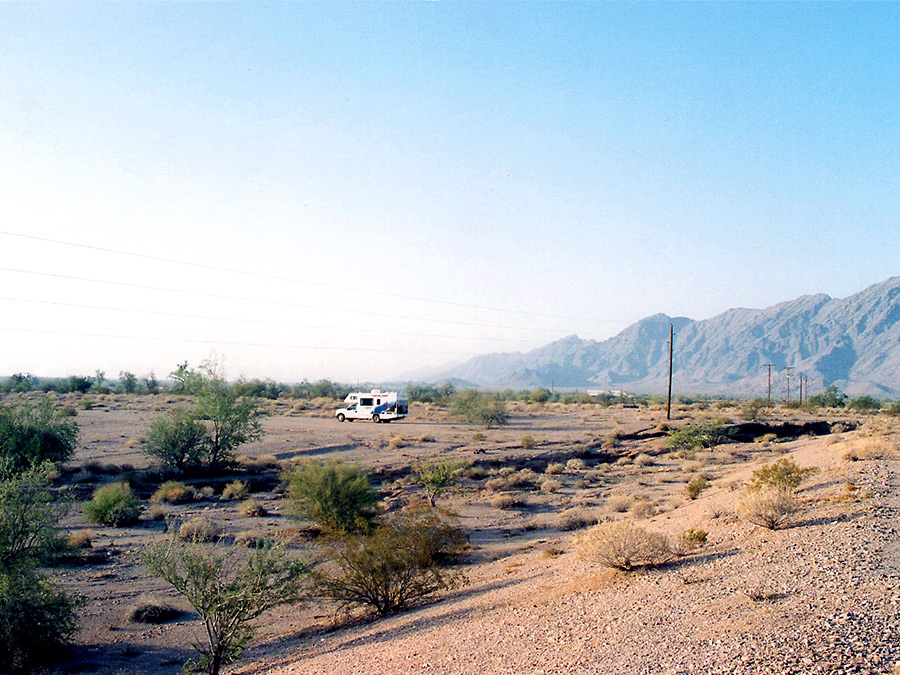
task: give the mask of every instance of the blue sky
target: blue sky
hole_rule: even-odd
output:
[[[220,355],[231,376],[379,380],[481,353],[526,350],[572,333],[598,341],[657,311],[702,320],[734,306],[763,307],[810,292],[843,297],[897,274],[900,155],[900,5],[889,3],[29,3],[0,5],[0,304],[4,315],[0,373],[169,372],[177,362]]]

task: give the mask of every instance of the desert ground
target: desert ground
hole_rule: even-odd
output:
[[[882,414],[769,412],[740,439],[687,454],[666,449],[665,409],[654,407],[511,403],[509,425],[490,428],[459,422],[438,406],[413,404],[409,419],[388,424],[336,422],[331,404],[281,400],[269,403],[262,439],[239,448],[244,469],[234,475],[194,481],[213,494],[197,502],[165,506],[170,522],[202,514],[220,523],[228,537],[250,532],[285,541],[295,555],[314,554],[319,543],[312,525],[287,517],[278,471],[304,459],[338,458],[370,469],[388,510],[424,495],[409,478],[414,463],[449,456],[471,464],[472,470],[436,499],[438,507],[456,515],[471,539],[461,570],[468,581],[406,612],[377,621],[361,612],[341,612],[320,597],[269,612],[242,657],[225,670],[231,674],[518,673],[900,673],[899,419]],[[202,640],[202,624],[183,599],[146,569],[141,558],[145,544],[165,536],[166,520],[144,516],[138,525],[122,528],[89,526],[76,506],[61,521],[67,532],[89,531],[91,563],[50,570],[66,588],[85,597],[70,659],[46,673],[175,673],[191,655],[190,642]],[[107,395],[85,410],[71,400],[81,432],[80,447],[59,478],[84,500],[97,485],[125,476],[145,502],[158,483],[140,440],[154,416],[179,402],[178,397]],[[628,520],[675,540],[689,528],[707,532],[707,543],[661,566],[627,572],[609,569],[582,555],[578,542],[592,521]],[[754,470],[782,456],[816,470],[797,490],[803,507],[783,529],[767,530],[742,519],[736,507]],[[726,426],[742,423],[740,407],[724,405],[676,405],[671,426],[713,421]],[[149,597],[184,610],[175,620],[156,625],[128,621],[128,610]],[[245,479],[268,513],[260,518],[241,515],[238,501],[220,499],[223,486],[236,478]],[[688,481],[702,475],[710,485],[693,499],[684,490]],[[784,422],[818,424],[791,431]]]

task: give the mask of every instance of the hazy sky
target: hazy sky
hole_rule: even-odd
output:
[[[0,375],[23,371],[46,375],[132,372],[165,376],[179,361],[223,357],[229,376],[377,381],[489,351],[524,351],[570,334],[601,340],[658,311],[702,320],[734,306],[762,307],[812,292],[844,297],[900,272],[900,4],[892,3],[224,3],[0,3]]]

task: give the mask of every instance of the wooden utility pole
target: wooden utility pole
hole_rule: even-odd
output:
[[[771,378],[772,368],[776,364],[768,363],[763,365],[764,368],[765,366],[768,370],[768,378],[767,401],[767,405],[771,406]]]
[[[671,409],[672,387],[673,358],[674,329],[673,324],[670,324],[670,338],[669,342],[670,346],[669,360],[668,379],[667,413],[667,420],[671,420]]]
[[[795,367],[786,366],[787,378],[787,403],[790,403],[790,379],[791,371]]]

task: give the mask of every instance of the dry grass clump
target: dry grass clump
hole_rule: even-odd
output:
[[[536,442],[534,438],[530,435],[526,435],[521,438],[520,442],[520,446],[524,449],[531,449],[535,447]]]
[[[510,487],[527,487],[532,486],[536,483],[538,476],[532,469],[524,468],[517,472],[508,476],[507,481]]]
[[[219,538],[223,531],[221,526],[217,523],[205,517],[198,516],[181,524],[175,537],[180,540],[196,543],[211,542]]]
[[[234,500],[245,499],[249,496],[249,491],[247,483],[239,480],[235,480],[224,487],[221,497],[224,500]]]
[[[565,468],[567,472],[572,472],[572,473],[580,471],[585,468],[585,463],[583,459],[577,458],[572,458],[567,461]]]
[[[633,459],[628,456],[622,456],[617,459],[615,463],[616,466],[625,466],[633,464]]]
[[[633,496],[627,495],[612,495],[607,499],[606,508],[612,512],[624,513],[630,508],[634,500]]]
[[[433,443],[436,439],[432,434],[424,433],[419,436],[418,441],[421,443]]]
[[[387,444],[390,449],[398,449],[406,446],[406,441],[400,436],[394,436],[389,439]]]
[[[279,470],[281,465],[278,459],[274,455],[268,454],[254,457],[245,455],[239,458],[238,461],[242,469],[249,474],[260,474]]]
[[[166,481],[158,487],[150,499],[151,502],[157,504],[161,503],[176,504],[188,503],[196,500],[198,496],[197,492],[194,488],[177,481]]]
[[[584,558],[598,562],[607,567],[628,571],[640,567],[651,567],[663,564],[672,559],[674,554],[666,536],[645,530],[628,521],[619,521],[610,523],[602,523],[585,532],[579,539],[576,545],[580,555]]]
[[[737,511],[742,517],[752,523],[771,530],[781,528],[800,507],[792,488],[770,486],[759,490],[749,490],[737,504]]]
[[[684,555],[705,545],[707,541],[708,533],[704,530],[696,528],[690,528],[679,535],[676,545],[676,550],[679,555]]]
[[[655,464],[655,460],[649,455],[645,453],[640,453],[633,460],[634,464],[640,467],[644,467],[651,466]]]
[[[861,461],[886,460],[895,458],[897,455],[896,449],[883,440],[870,438],[863,438],[841,445],[845,448],[841,454],[842,458],[848,461]]]
[[[271,545],[273,540],[260,532],[256,530],[248,530],[234,534],[234,540],[235,544],[241,545],[251,549],[258,549]]]
[[[125,617],[127,621],[135,623],[158,624],[172,620],[182,615],[181,611],[164,602],[152,598],[140,597],[127,611]]]
[[[559,480],[553,479],[547,479],[542,481],[540,485],[540,489],[541,493],[547,494],[551,494],[556,492],[564,486]]]
[[[496,472],[501,476],[509,476],[516,473],[517,469],[512,466],[506,466],[501,468]]]
[[[512,509],[522,505],[521,499],[516,496],[506,493],[504,494],[498,494],[491,498],[490,503],[493,507],[503,510]]]
[[[70,549],[85,549],[92,548],[92,541],[94,534],[92,530],[86,529],[83,529],[72,532],[67,539],[67,547]]]
[[[547,465],[545,470],[545,474],[552,475],[556,475],[564,473],[567,467],[563,464],[558,462],[554,462]]]
[[[572,531],[586,528],[597,524],[599,520],[597,516],[581,507],[574,507],[561,512],[556,519],[556,527],[561,530],[566,531]]]
[[[628,509],[629,515],[636,519],[644,519],[653,517],[657,512],[656,507],[647,498],[640,498],[634,500]]]
[[[485,481],[484,486],[487,490],[496,492],[499,491],[509,489],[510,485],[507,479],[502,477],[497,477]]]
[[[248,517],[261,517],[266,515],[267,511],[262,503],[257,499],[251,498],[242,502],[238,508],[239,513]]]

